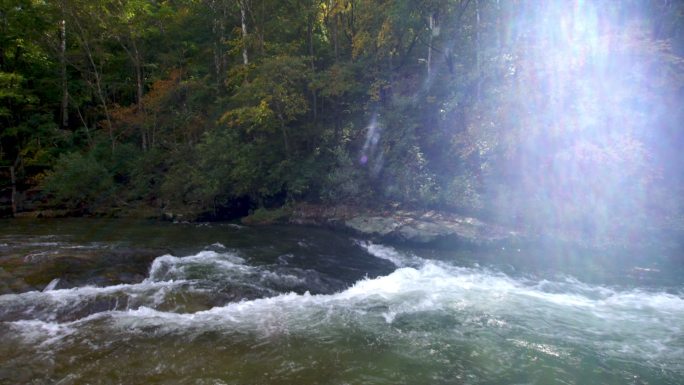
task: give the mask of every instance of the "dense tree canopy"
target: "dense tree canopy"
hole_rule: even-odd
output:
[[[40,181],[55,203],[88,210],[96,206],[141,205],[219,216],[240,200],[250,207],[275,206],[301,200],[335,203],[375,204],[385,202],[474,213],[507,223],[584,232],[625,231],[645,223],[672,225],[681,217],[683,121],[684,37],[682,2],[655,0],[606,1],[442,0],[144,0],[0,0],[0,161],[25,171],[32,166],[48,170]]]

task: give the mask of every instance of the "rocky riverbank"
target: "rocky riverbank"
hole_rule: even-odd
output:
[[[622,250],[632,252],[640,250],[684,250],[684,232],[673,228],[667,231],[653,227],[644,227],[640,233],[580,234],[560,228],[541,228],[534,230],[526,228],[513,228],[472,217],[444,211],[406,209],[399,207],[374,208],[345,205],[334,206],[305,203],[300,203],[288,208],[282,208],[274,210],[259,210],[241,220],[246,225],[289,224],[324,227],[347,232],[362,237],[388,242],[397,242],[418,245],[443,246],[496,246],[521,248],[568,249],[593,251],[610,250]]]
[[[381,209],[342,205],[334,206],[307,204],[298,204],[286,210],[281,209],[267,213],[262,212],[242,219],[245,224],[254,225],[278,223],[327,227],[346,231],[363,237],[416,244],[457,243],[476,245],[485,245],[518,240],[522,235],[518,232],[499,226],[487,223],[475,218],[456,214],[429,210],[411,210],[396,208]]]
[[[644,223],[642,227],[621,230],[619,223],[612,224],[612,229],[597,229],[593,231],[569,227],[565,228],[556,226],[512,227],[478,218],[446,211],[411,209],[392,204],[372,206],[315,204],[311,203],[298,203],[272,209],[256,209],[246,216],[248,208],[239,212],[221,213],[201,213],[190,210],[171,210],[142,204],[119,207],[107,207],[85,211],[38,205],[15,215],[19,218],[57,218],[72,217],[133,218],[176,222],[229,221],[240,220],[243,224],[254,226],[277,224],[289,224],[322,227],[350,233],[360,237],[390,242],[399,242],[417,245],[450,246],[459,245],[482,246],[503,245],[508,246],[555,247],[570,247],[596,250],[619,249],[631,250],[640,249],[684,249],[684,227],[649,223]]]

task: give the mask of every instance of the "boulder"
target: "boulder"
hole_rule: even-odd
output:
[[[36,251],[28,254],[21,252],[11,252],[0,256],[0,294],[17,293],[36,290],[42,290],[57,278],[53,289],[62,289],[86,285],[103,286],[138,283],[145,279],[152,261],[158,256],[169,253],[166,249],[152,249],[124,248],[112,249],[64,249],[58,248],[51,250]]]
[[[420,244],[426,244],[445,241],[451,241],[481,245],[519,238],[517,233],[494,225],[488,224],[478,219],[457,214],[431,211],[387,209],[365,209],[346,206],[330,207],[307,204],[294,207],[288,223],[310,225],[322,225],[330,227],[344,229],[363,236],[381,238],[397,241]]]

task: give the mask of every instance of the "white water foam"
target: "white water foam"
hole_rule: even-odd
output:
[[[178,257],[171,255],[164,255],[155,259],[152,264],[149,275],[145,282],[151,282],[172,279],[185,279],[188,275],[192,275],[192,269],[201,266],[212,267],[214,273],[232,273],[237,276],[246,274],[254,271],[254,267],[245,264],[245,260],[234,253],[227,252],[223,253],[219,253],[211,250],[204,250],[194,255],[182,257]]]
[[[61,242],[29,242],[25,244],[28,246],[48,247],[51,247],[60,246],[64,244]]]
[[[43,290],[43,292],[51,291],[54,290],[59,283],[60,282],[60,278],[55,278],[49,282]]]
[[[530,282],[479,268],[456,267],[424,260],[419,261],[386,246],[367,244],[368,251],[399,264],[421,262],[420,267],[402,267],[387,276],[361,280],[346,290],[332,295],[283,294],[268,298],[237,302],[194,313],[184,314],[160,311],[148,306],[142,306],[126,311],[106,311],[91,319],[110,319],[109,326],[121,331],[146,331],[149,327],[179,333],[191,333],[205,330],[242,331],[270,334],[291,333],[321,333],[348,328],[352,325],[390,333],[403,327],[418,315],[441,314],[449,318],[451,324],[467,329],[494,329],[503,335],[502,340],[552,356],[560,357],[568,353],[553,344],[525,340],[560,339],[563,346],[590,346],[598,352],[623,359],[656,363],[662,361],[681,369],[680,358],[684,356],[684,298],[673,294],[635,290],[621,291],[605,287],[588,285],[575,280]],[[204,251],[189,257],[163,256],[155,260],[145,285],[164,284],[153,279],[181,273],[195,263],[208,264],[244,277],[259,277],[265,272],[259,268],[246,265],[244,260],[235,254]],[[27,293],[22,299],[30,302],[41,296],[52,295],[65,300],[79,300],[66,294],[98,289],[81,288],[43,293]],[[51,327],[22,323],[22,329],[38,328],[37,333],[55,333]],[[86,319],[65,325],[71,327],[80,327],[88,323]],[[433,333],[454,333],[447,329]],[[7,296],[0,296],[0,306]]]
[[[230,293],[235,288],[237,295],[243,290],[264,295],[277,295],[279,290],[292,290],[306,287],[306,271],[300,269],[292,268],[284,272],[271,271],[267,267],[249,266],[243,258],[234,253],[205,250],[196,254],[184,257],[165,255],[156,258],[150,267],[148,277],[140,283],[112,285],[103,287],[87,286],[65,289],[56,289],[61,279],[56,277],[41,291],[35,291],[18,294],[0,295],[0,321],[32,318],[50,322],[62,319],[73,319],[74,315],[88,315],[94,311],[101,312],[111,309],[135,309],[141,306],[153,308],[163,305],[167,307],[183,297],[188,293],[200,294],[208,299],[215,290],[226,290]]]
[[[11,329],[22,339],[24,343],[37,344],[47,346],[57,343],[64,338],[77,331],[71,324],[65,323],[49,322],[37,320],[21,320],[8,323]]]
[[[684,352],[680,337],[684,331],[684,299],[667,293],[649,293],[638,291],[611,291],[606,288],[604,297],[596,299],[573,293],[549,293],[504,275],[468,268],[448,268],[427,262],[420,268],[400,268],[388,276],[360,281],[347,290],[334,295],[284,294],[275,297],[235,303],[192,314],[173,314],[142,308],[128,312],[113,312],[112,316],[120,326],[126,327],[146,325],[174,329],[248,329],[265,333],[294,332],[308,333],[311,328],[344,327],[352,318],[360,324],[378,325],[378,321],[391,326],[403,316],[433,312],[447,314],[465,324],[473,323],[495,329],[520,328],[540,338],[554,338],[562,334],[567,343],[581,341],[585,344],[593,344],[608,355],[629,356],[633,359],[664,360],[673,361]],[[535,349],[551,354],[542,344],[535,344]]]
[[[417,267],[422,266],[425,260],[414,255],[402,253],[392,247],[367,241],[356,241],[356,244],[363,248],[367,252],[375,257],[389,261],[398,267]]]
[[[163,282],[145,282],[137,284],[122,284],[103,287],[87,286],[68,289],[63,289],[27,292],[19,294],[9,294],[0,296],[0,320],[4,317],[16,318],[18,317],[26,319],[28,317],[45,321],[53,321],[66,314],[77,311],[97,299],[111,299],[112,306],[117,307],[119,301],[128,306],[136,306],[140,305],[155,306],[162,302],[165,294],[176,288],[183,286],[186,290],[198,290],[191,287],[187,281],[165,281]]]
[[[43,291],[34,291],[17,294],[12,294],[0,295],[0,307],[3,307],[12,302],[23,302],[28,303],[48,299],[57,304],[74,302],[84,297],[88,297],[119,292],[127,292],[132,294],[141,293],[147,290],[186,284],[188,281],[163,281],[161,282],[148,282],[137,284],[122,284],[102,287],[90,286],[86,286],[67,289],[62,289]]]

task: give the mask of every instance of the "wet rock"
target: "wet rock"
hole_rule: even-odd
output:
[[[360,233],[371,235],[387,236],[401,228],[402,224],[394,218],[390,217],[366,216],[361,215],[352,218],[344,222],[346,226]]]
[[[60,279],[54,289],[65,289],[84,285],[105,286],[127,283],[138,283],[145,279],[152,261],[158,256],[168,253],[168,250],[152,249],[138,249],[134,248],[79,250],[55,248],[49,250],[35,251],[27,254],[17,253],[1,256],[0,261],[0,294],[17,293],[36,290],[42,290],[55,279]]]
[[[288,221],[293,224],[316,225],[322,225],[337,228],[342,228],[363,236],[373,237],[419,244],[425,244],[446,241],[451,241],[481,245],[517,239],[520,235],[515,232],[469,217],[456,214],[432,211],[386,209],[382,210],[367,210],[349,206],[327,207],[307,204],[295,207]]]
[[[35,289],[29,285],[22,279],[14,276],[0,267],[0,295],[7,294],[30,291]]]

